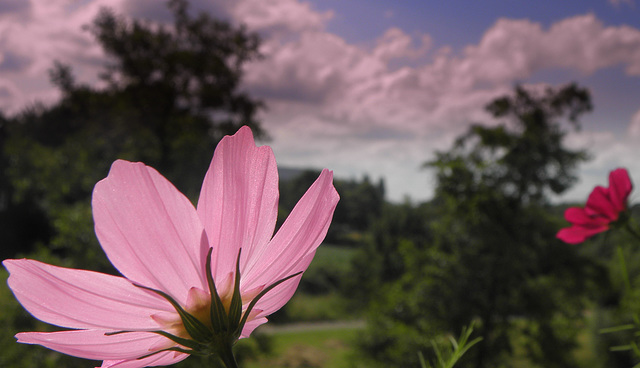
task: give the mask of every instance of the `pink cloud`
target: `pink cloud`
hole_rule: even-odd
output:
[[[254,0],[244,0],[236,3],[232,11],[235,19],[247,25],[250,29],[264,33],[270,36],[288,36],[292,33],[315,31],[324,29],[326,22],[333,17],[333,12],[328,12],[320,13],[312,9],[309,3],[305,3],[295,0],[274,0],[270,1]]]
[[[432,42],[431,37],[427,35],[422,35],[421,43],[418,48],[412,47],[412,38],[400,29],[395,27],[389,29],[377,40],[377,44],[373,52],[373,56],[376,58],[387,62],[393,59],[414,59],[424,55],[430,49]]]

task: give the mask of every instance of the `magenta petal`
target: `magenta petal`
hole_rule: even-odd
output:
[[[194,286],[205,289],[207,284],[202,269],[207,249],[206,237],[194,207],[175,187],[155,170],[142,164],[118,160],[112,166],[108,176],[95,186],[92,202],[96,233],[105,252],[115,267],[130,280],[145,286],[165,291],[181,302],[185,301],[188,289]]]
[[[592,217],[588,216],[585,212],[584,208],[576,207],[571,207],[566,210],[564,214],[565,219],[570,222],[574,224],[583,224],[592,222]]]
[[[239,248],[242,247],[242,255],[241,266],[256,251],[256,247],[268,243],[274,231],[277,215],[278,193],[278,176],[276,164],[271,148],[266,146],[256,147],[251,131],[246,125],[233,136],[224,137],[217,147],[209,169],[204,180],[197,209],[213,250],[212,272],[217,280],[223,278],[230,272],[234,272]]]
[[[609,193],[610,199],[616,211],[619,212],[626,210],[626,201],[629,195],[632,190],[633,186],[629,177],[627,170],[620,168],[611,172],[609,178]]]
[[[162,352],[142,359],[122,360],[105,360],[100,368],[139,368],[153,366],[162,366],[175,364],[185,359],[190,355],[187,354],[169,351],[167,352]]]
[[[601,232],[605,231],[609,228],[605,224],[604,226],[594,227],[590,228],[577,226],[573,226],[568,228],[564,228],[559,231],[556,236],[559,239],[567,243],[572,244],[576,244],[584,242],[587,238]]]
[[[605,225],[609,223],[608,219],[602,216],[588,216],[584,208],[574,207],[570,207],[565,212],[565,219],[573,224],[591,226],[600,226]]]
[[[139,332],[123,333],[109,336],[105,335],[106,330],[74,330],[46,333],[34,332],[18,333],[16,337],[20,343],[37,344],[65,354],[87,359],[102,360],[111,360],[134,359],[152,353],[150,349],[163,341],[167,341],[168,346],[174,344],[169,340],[157,334],[146,332]]]
[[[313,254],[324,238],[330,224],[339,197],[332,183],[332,172],[325,169],[296,205],[275,236],[269,243],[253,252],[245,267],[243,275],[243,288],[250,289],[262,285],[268,285],[278,280],[297,272],[305,270],[308,265],[306,257]]]
[[[149,316],[154,313],[173,310],[169,303],[160,298],[132,285],[127,279],[90,271],[58,267],[31,260],[6,260],[2,263],[10,273],[8,283],[15,296],[26,309],[37,318],[45,322],[68,328],[98,328],[130,330],[135,329],[153,329],[159,327]]]
[[[613,221],[617,219],[618,213],[609,199],[609,190],[598,185],[591,193],[588,198],[586,205],[585,210],[589,216],[600,215],[606,217],[609,221]]]

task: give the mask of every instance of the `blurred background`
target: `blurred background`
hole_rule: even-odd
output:
[[[69,0],[41,1],[5,0],[0,5],[0,258],[28,257],[58,265],[115,273],[95,239],[90,204],[91,191],[116,158],[141,161],[156,168],[195,202],[217,141],[248,124],[262,143],[272,145],[280,168],[280,223],[324,167],[334,170],[341,199],[328,235],[291,302],[251,337],[238,343],[237,354],[245,367],[418,367],[418,351],[433,359],[432,344],[472,323],[483,341],[470,350],[459,367],[629,367],[636,363],[628,352],[610,352],[608,348],[631,339],[623,334],[600,334],[599,329],[629,322],[640,305],[624,288],[614,249],[619,246],[627,259],[632,285],[640,285],[639,246],[623,234],[611,232],[574,247],[554,239],[557,230],[568,225],[561,215],[569,205],[582,205],[595,185],[607,185],[608,172],[623,165],[640,180],[640,5],[632,0],[604,0],[524,3],[504,0],[433,2],[250,0],[233,1]],[[92,364],[38,347],[16,344],[13,335],[20,331],[57,329],[38,322],[21,308],[4,282],[0,286],[0,367],[86,367]],[[193,367],[203,364],[192,357],[176,366]]]

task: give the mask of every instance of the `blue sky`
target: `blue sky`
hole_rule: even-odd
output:
[[[622,3],[615,5],[605,0],[526,1],[523,0],[443,1],[408,0],[395,2],[379,0],[353,0],[349,1],[335,0],[312,0],[313,7],[321,11],[335,11],[335,16],[329,23],[327,29],[340,35],[351,42],[360,42],[374,39],[388,28],[394,26],[399,27],[409,33],[416,32],[425,32],[436,35],[437,42],[436,46],[453,45],[460,46],[477,43],[484,32],[500,18],[526,19],[541,23],[546,27],[559,20],[579,14],[594,13],[608,25],[623,25],[640,26],[640,9],[629,3]]]
[[[561,199],[582,200],[595,184],[606,184],[607,172],[618,166],[627,166],[636,182],[640,179],[640,46],[640,4],[637,0],[539,1],[508,0],[450,1],[310,0],[192,0],[193,9],[211,12],[262,34],[265,59],[247,66],[243,88],[264,100],[269,108],[260,115],[273,139],[269,142],[281,166],[331,168],[339,178],[358,178],[365,174],[386,180],[389,198],[396,201],[408,196],[416,201],[431,198],[434,182],[431,173],[420,169],[421,163],[433,157],[434,151],[448,149],[456,136],[464,132],[471,122],[492,122],[482,109],[493,98],[507,94],[516,82],[537,89],[574,81],[590,89],[596,110],[584,118],[582,131],[569,133],[567,145],[590,150],[594,158],[580,169],[581,182]],[[92,20],[101,6],[108,6],[120,13],[159,22],[168,21],[162,0],[57,0],[43,1],[7,0],[0,3],[0,103],[0,108],[11,113],[34,101],[53,102],[58,96],[48,83],[47,72],[55,59],[72,65],[79,80],[94,84],[105,55],[81,27]]]

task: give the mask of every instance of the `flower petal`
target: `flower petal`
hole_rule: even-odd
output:
[[[619,212],[626,210],[626,200],[632,190],[633,186],[629,177],[627,170],[620,168],[611,172],[609,178],[609,197],[616,211]]]
[[[162,336],[147,332],[131,332],[107,336],[105,330],[72,330],[46,333],[34,332],[18,333],[16,337],[20,343],[37,344],[65,354],[87,359],[102,360],[111,360],[134,359],[151,353],[150,348],[164,340],[170,341]]]
[[[609,199],[609,190],[598,185],[590,194],[587,201],[585,208],[586,213],[590,216],[600,215],[606,217],[609,221],[613,221],[617,219],[618,213]]]
[[[241,336],[241,338],[245,338],[249,337],[252,332],[258,327],[263,324],[267,322],[267,318],[263,317],[261,317],[247,322],[243,328]]]
[[[240,247],[242,247],[241,268],[257,247],[267,243],[273,234],[277,216],[278,192],[278,175],[275,159],[271,148],[267,146],[256,147],[251,131],[246,125],[234,135],[224,137],[217,147],[210,167],[205,177],[197,207],[197,211],[206,230],[208,238],[213,249],[212,258],[212,272],[216,281],[235,271],[236,260]]]
[[[300,275],[288,280],[279,285],[262,297],[256,305],[256,307],[262,311],[257,317],[267,316],[282,308],[291,298],[294,294],[298,286],[303,275]],[[306,270],[313,259],[315,252],[308,254],[296,263],[291,265],[293,270]],[[292,274],[299,271],[289,272],[285,271],[285,273]]]
[[[175,364],[185,359],[190,355],[177,352],[167,351],[150,356],[142,359],[124,360],[105,360],[100,368],[139,368],[153,366],[161,366]]]
[[[591,226],[598,226],[605,225],[609,223],[608,219],[602,216],[590,216],[586,213],[584,208],[576,207],[570,207],[565,212],[565,219],[573,224]]]
[[[95,185],[92,202],[96,233],[105,252],[116,268],[129,279],[148,287],[158,289],[166,292],[182,303],[186,299],[188,290],[194,286],[205,289],[207,284],[202,271],[207,249],[206,236],[193,205],[167,180],[155,170],[141,163],[134,163],[118,160],[112,166],[108,176]]]
[[[559,231],[556,236],[559,239],[569,244],[578,244],[584,242],[587,238],[599,233],[607,230],[608,226],[604,225],[597,227],[591,227],[573,226],[568,228],[564,228]]]
[[[125,278],[83,270],[58,267],[31,260],[6,260],[2,262],[10,273],[8,283],[15,296],[24,307],[37,318],[45,322],[68,328],[96,328],[122,330],[158,328],[158,324],[151,319],[149,315],[163,311],[173,310],[171,305],[161,298],[134,286]]]
[[[242,274],[243,289],[248,290],[263,285],[269,285],[283,278],[300,271],[304,271],[308,265],[306,257],[313,254],[326,235],[339,197],[332,183],[332,172],[325,169],[307,191],[296,205],[275,236],[268,244],[254,251]]]

